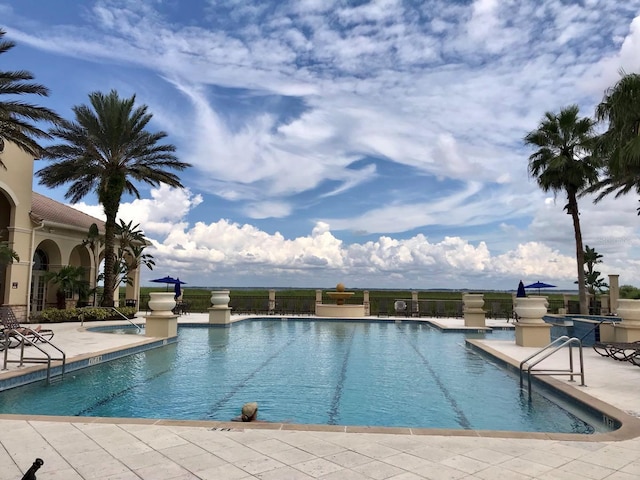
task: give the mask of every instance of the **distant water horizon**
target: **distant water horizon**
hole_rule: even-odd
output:
[[[404,291],[409,292],[413,291],[424,292],[478,292],[515,293],[517,289],[476,289],[464,288],[460,289],[448,288],[377,288],[347,287],[347,291],[361,291],[365,290],[374,291]],[[218,286],[197,286],[185,285],[182,289],[215,290],[273,290],[277,291],[296,290],[323,290],[323,291],[335,289],[335,287],[286,287],[246,286],[240,287]],[[555,288],[541,289],[539,295],[560,294],[578,295],[578,290],[559,289]],[[537,289],[529,289],[528,295],[538,295]],[[157,285],[145,285],[145,287],[157,287]]]

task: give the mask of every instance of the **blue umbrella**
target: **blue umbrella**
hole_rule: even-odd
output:
[[[163,283],[167,284],[167,292],[169,289],[169,285],[171,284],[178,285],[186,283],[174,278],[170,276],[166,276],[161,278],[151,280],[149,281],[156,283]]]
[[[174,289],[176,299],[180,297],[182,294],[181,289],[181,285],[182,281],[181,283],[178,277],[176,280],[177,280],[175,284]]]
[[[538,294],[540,294],[540,289],[545,288],[553,288],[557,286],[553,285],[541,282],[540,283],[539,281],[532,284],[526,286],[523,288],[534,288],[538,289]]]
[[[522,281],[520,281],[518,287],[516,297],[518,298],[522,297],[526,297],[525,287]]]

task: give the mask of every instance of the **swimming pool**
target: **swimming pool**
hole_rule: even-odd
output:
[[[67,374],[64,381],[47,386],[40,384],[0,392],[0,413],[85,416],[159,418],[226,421],[237,415],[243,403],[253,401],[259,403],[259,418],[266,421],[312,424],[381,426],[584,433],[605,430],[585,412],[580,412],[567,405],[560,406],[536,389],[531,400],[520,392],[517,376],[465,346],[465,338],[482,338],[485,334],[443,333],[425,323],[292,320],[266,319],[240,322],[228,328],[180,327],[177,343]],[[490,338],[513,338],[513,331],[494,331]]]

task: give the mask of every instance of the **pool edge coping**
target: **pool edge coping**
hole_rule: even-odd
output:
[[[591,409],[620,423],[620,427],[614,430],[586,435],[582,434],[562,434],[548,433],[550,438],[559,435],[564,435],[589,437],[588,442],[593,437],[598,437],[598,441],[622,441],[640,437],[640,419],[629,414],[621,409],[590,395],[584,391],[550,376],[537,376],[535,380],[581,404],[586,405]],[[466,339],[466,343],[504,363],[519,372],[520,362],[488,345],[482,340]]]

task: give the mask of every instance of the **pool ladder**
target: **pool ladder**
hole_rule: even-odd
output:
[[[47,384],[51,383],[53,379],[62,380],[64,376],[66,364],[66,357],[65,352],[34,330],[29,331],[30,337],[37,336],[39,344],[32,339],[27,337],[16,330],[11,330],[10,335],[19,340],[20,355],[19,359],[8,359],[9,344],[8,346],[9,339],[8,335],[5,340],[3,370],[7,370],[8,363],[19,363],[20,368],[26,363],[47,364],[46,377]],[[44,357],[24,357],[24,349],[25,345],[34,347],[44,355]],[[51,371],[52,361],[61,361],[61,373],[52,378]],[[49,345],[54,349],[60,353],[60,357],[55,358],[46,350],[42,348],[43,344]]]
[[[529,399],[531,399],[531,379],[532,375],[570,375],[570,381],[574,381],[574,375],[580,375],[581,382],[580,386],[586,386],[584,382],[584,366],[582,344],[581,340],[575,337],[561,336],[549,344],[525,359],[520,364],[520,388],[523,389],[523,374],[526,366],[528,391],[529,395]],[[533,369],[539,363],[557,352],[568,345],[569,356],[569,369]],[[574,363],[572,347],[574,345],[578,347],[579,355],[579,372],[574,371]]]

